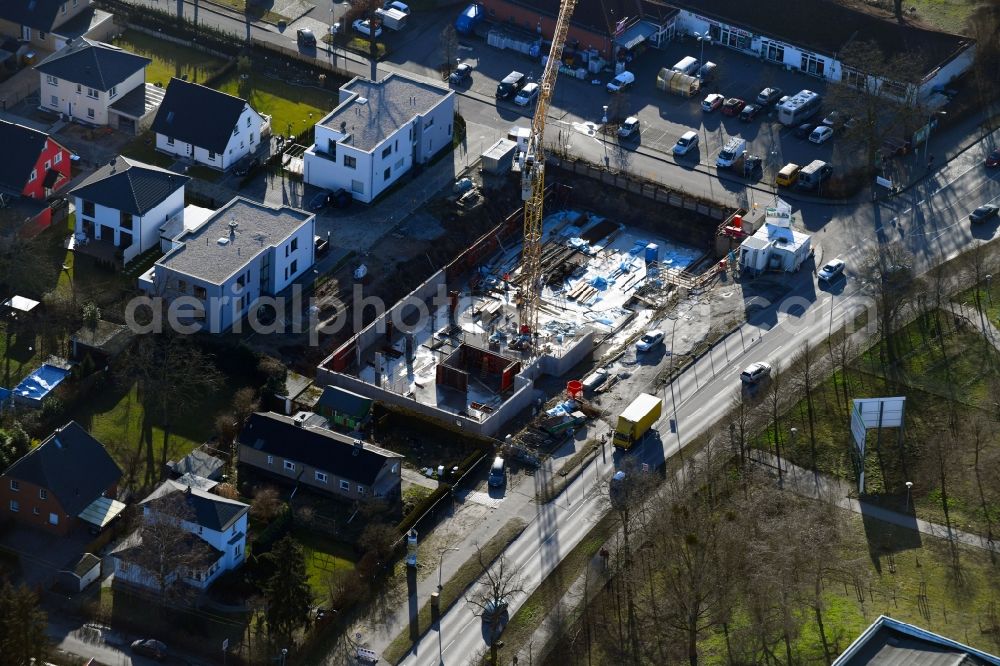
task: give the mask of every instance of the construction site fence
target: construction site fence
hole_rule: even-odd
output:
[[[720,221],[725,219],[733,213],[731,209],[701,198],[694,197],[653,180],[638,177],[625,173],[612,171],[603,167],[578,159],[550,154],[546,157],[550,164],[578,175],[593,179],[609,186],[673,207],[698,213]]]

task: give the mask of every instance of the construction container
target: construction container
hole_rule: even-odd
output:
[[[645,248],[645,263],[655,263],[659,261],[659,249],[657,244],[653,243],[648,243]]]
[[[517,142],[509,139],[500,139],[482,154],[482,167],[485,172],[493,174],[501,174],[510,171],[518,148]]]
[[[666,68],[662,68],[657,75],[656,87],[662,91],[687,97],[691,97],[697,94],[700,89],[701,83],[697,77],[692,76]]]
[[[662,410],[662,399],[642,392],[619,416],[613,440],[614,446],[628,451],[635,443],[640,441],[661,416]]]

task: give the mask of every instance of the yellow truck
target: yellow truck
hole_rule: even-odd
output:
[[[662,400],[650,394],[642,393],[623,411],[619,417],[613,439],[614,446],[627,451],[644,436],[660,417],[662,412]]]

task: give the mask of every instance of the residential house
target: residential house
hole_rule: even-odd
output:
[[[197,163],[225,171],[245,156],[256,152],[261,144],[263,134],[269,130],[269,122],[243,99],[194,83],[174,78],[170,81],[151,128],[156,134],[156,149],[172,155],[188,158]]]
[[[833,661],[832,666],[885,666],[897,664],[911,666],[941,666],[948,664],[967,666],[1000,666],[1000,657],[976,649],[922,628],[883,615],[878,618],[838,657]]]
[[[75,33],[72,26],[80,18],[93,11],[91,7],[91,0],[3,0],[0,4],[0,34],[14,36],[35,47],[49,51],[59,50],[64,44],[67,38]]]
[[[270,411],[251,414],[238,437],[239,463],[262,475],[293,485],[299,485],[346,500],[359,501],[370,499],[394,500],[400,498],[401,470],[403,456],[363,441],[308,423],[308,412],[290,418]]]
[[[341,87],[338,106],[315,125],[314,143],[304,153],[304,182],[329,190],[346,189],[359,201],[370,202],[416,165],[425,163],[440,151],[451,146],[453,133],[454,92],[443,86],[409,75],[392,73],[377,83],[358,77]]]
[[[146,126],[163,95],[162,90],[145,83],[145,69],[152,61],[148,58],[131,53],[115,46],[85,38],[70,40],[65,46],[42,61],[36,68],[41,79],[40,108],[65,115],[69,119],[93,126],[107,126],[131,133],[136,133]]]
[[[44,200],[52,193],[70,182],[70,151],[45,133],[29,127],[0,119],[0,145],[4,146],[4,158],[0,163],[0,203],[5,211],[11,214],[0,217],[0,235],[10,231],[21,231],[27,229],[34,233],[48,227],[52,220],[52,210]],[[22,211],[16,212],[12,210],[15,204],[21,204]]]
[[[315,411],[335,424],[351,431],[358,431],[365,425],[370,417],[374,401],[369,398],[336,386],[326,386],[315,405]]]
[[[65,535],[84,524],[97,528],[103,528],[124,509],[125,505],[114,500],[122,473],[103,445],[74,420],[56,430],[38,446],[11,465],[0,478],[0,505],[9,518],[20,524],[36,527],[58,535]]]
[[[896,56],[920,60],[922,75],[916,97],[921,99],[937,87],[943,87],[970,68],[976,52],[973,39],[877,16],[870,12],[858,10],[846,4],[824,0],[776,0],[768,4],[768,11],[761,11],[755,4],[734,0],[670,0],[680,11],[677,20],[677,32],[707,34],[712,42],[753,56],[777,65],[836,82],[844,81],[856,85],[867,85],[867,74],[848,67],[840,59],[840,55],[850,43],[875,42],[886,60]],[[912,97],[907,85],[892,80],[878,83],[881,93],[897,98]]]
[[[165,502],[182,501],[181,506],[187,514],[178,524],[191,538],[191,548],[203,553],[201,567],[175,573],[183,582],[199,590],[205,589],[224,572],[238,568],[244,563],[249,505],[239,501],[227,499],[168,479],[140,502],[145,522],[159,519],[158,513]],[[135,562],[135,551],[141,547],[141,529],[130,536],[112,555],[116,582],[156,589],[158,584],[154,577]]]
[[[285,289],[311,268],[314,262],[314,214],[286,206],[274,207],[237,196],[195,228],[185,231],[174,240],[173,246],[139,281],[141,289],[172,301],[184,297],[184,307],[177,306],[180,318],[196,330],[206,330],[215,333],[224,332],[239,324],[263,296],[273,296]]]
[[[98,169],[70,192],[74,200],[76,210],[74,248],[111,263],[127,264],[142,253],[159,245],[159,230],[170,218],[183,214],[185,185],[191,178],[170,171],[118,156],[110,163]]]

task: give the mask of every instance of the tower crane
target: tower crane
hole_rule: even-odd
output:
[[[520,266],[522,298],[520,317],[520,334],[532,340],[537,332],[538,318],[543,286],[542,281],[541,251],[543,230],[544,175],[545,161],[543,142],[546,119],[560,65],[570,20],[577,0],[562,0],[549,53],[540,82],[540,89],[526,149],[521,159],[521,183],[524,212],[523,247]],[[530,341],[528,346],[535,347]]]

